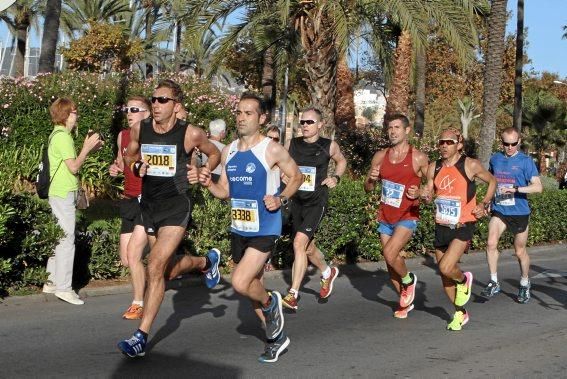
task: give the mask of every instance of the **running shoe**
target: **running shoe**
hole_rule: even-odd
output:
[[[501,291],[500,284],[500,283],[491,280],[481,293],[482,296],[488,297],[492,297],[497,294]]]
[[[132,320],[137,320],[142,319],[143,315],[143,307],[139,305],[135,304],[131,304],[130,306],[123,315],[122,317],[125,319]]]
[[[218,269],[221,258],[221,254],[219,250],[213,247],[207,254],[208,257],[211,263],[211,267],[205,271],[205,281],[207,288],[211,289],[217,285],[220,281],[220,273]]]
[[[320,297],[322,299],[328,298],[331,294],[333,289],[333,284],[339,273],[339,272],[338,268],[332,266],[330,275],[328,279],[321,278],[321,282]]]
[[[405,319],[408,317],[408,313],[412,310],[414,309],[414,304],[411,304],[407,307],[399,307],[394,313],[394,317],[400,319]]]
[[[458,331],[462,330],[462,327],[467,324],[469,320],[469,316],[467,311],[465,310],[461,310],[463,311],[456,311],[451,321],[447,326],[447,330],[454,331]]]
[[[288,292],[288,293],[284,298],[283,296],[282,302],[283,306],[284,306],[289,309],[296,310],[298,309],[298,298],[296,298],[292,292]]]
[[[410,272],[410,274],[412,277],[412,282],[405,286],[402,282],[401,289],[400,298],[399,302],[400,308],[406,308],[410,306],[413,302],[415,297],[415,293],[417,282],[417,278],[415,274]]]
[[[279,335],[282,331],[284,326],[284,318],[282,308],[282,299],[280,294],[276,291],[273,291],[268,294],[271,296],[271,303],[268,309],[262,309],[266,322],[266,340],[275,340]]]
[[[464,306],[470,299],[472,292],[473,274],[470,272],[465,272],[464,275],[466,280],[464,284],[458,283],[456,285],[456,294],[454,304],[459,307]]]
[[[146,340],[142,333],[138,329],[130,339],[124,340],[118,343],[118,347],[121,352],[129,357],[144,356],[145,352]]]
[[[282,333],[276,341],[270,343],[266,343],[265,352],[258,358],[259,362],[265,363],[269,363],[276,362],[279,356],[287,347],[290,343],[290,339],[284,334],[286,333]]]
[[[517,300],[519,303],[523,304],[527,303],[530,299],[531,295],[531,282],[530,284],[529,281],[527,286],[520,286],[518,295]]]

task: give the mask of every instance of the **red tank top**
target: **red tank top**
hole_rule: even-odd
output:
[[[470,180],[466,175],[465,166],[466,157],[462,155],[455,165],[447,167],[442,165],[441,159],[436,162],[434,180],[434,184],[436,197],[435,201],[436,209],[436,223],[444,225],[455,225],[464,223],[477,221],[472,212],[476,206],[476,187],[475,182]]]
[[[419,199],[413,200],[409,199],[406,195],[408,187],[414,185],[419,186],[421,182],[421,178],[416,174],[413,168],[412,147],[410,146],[405,158],[399,163],[391,163],[389,157],[389,148],[386,153],[380,169],[380,176],[382,184],[382,193],[381,202],[378,215],[378,220],[385,223],[394,224],[403,220],[419,220]]]
[[[125,179],[124,188],[124,195],[128,197],[138,197],[141,193],[142,183],[142,179],[135,176],[129,167],[125,166],[124,169],[124,175]],[[130,131],[131,130],[127,129],[120,132],[121,136],[121,142],[120,147],[122,156],[125,156],[128,145],[130,141]]]

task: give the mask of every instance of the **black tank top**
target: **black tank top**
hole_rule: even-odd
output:
[[[326,201],[328,198],[328,187],[320,184],[327,178],[328,172],[328,166],[331,158],[330,151],[331,140],[326,138],[321,137],[316,141],[312,143],[306,143],[302,137],[298,137],[291,140],[289,148],[289,152],[292,157],[300,168],[304,179],[300,188],[293,197],[304,201],[311,200],[317,200]]]
[[[188,125],[185,121],[177,120],[173,128],[165,133],[161,134],[156,132],[153,127],[153,118],[148,118],[141,122],[139,139],[141,156],[146,159],[150,165],[148,172],[143,178],[142,185],[142,199],[151,201],[167,199],[177,195],[187,193],[189,186],[187,178],[187,164],[190,162],[191,152],[186,152],[184,144],[186,132]]]

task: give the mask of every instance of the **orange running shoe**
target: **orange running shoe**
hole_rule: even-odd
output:
[[[321,278],[321,282],[320,297],[322,299],[328,298],[331,294],[333,289],[333,284],[339,273],[339,272],[338,268],[334,267],[332,267],[330,276],[326,279]]]
[[[401,286],[401,290],[399,304],[401,308],[406,308],[410,306],[413,302],[415,297],[415,293],[417,282],[417,278],[414,273],[410,272],[409,274],[413,277],[411,284],[406,285],[402,284]]]
[[[400,319],[405,319],[408,317],[408,313],[412,310],[414,309],[414,304],[411,304],[407,307],[398,307],[398,308],[394,313],[394,317]]]
[[[125,319],[132,320],[137,320],[142,319],[143,313],[143,307],[136,304],[131,304],[129,308],[127,310],[123,315],[122,317]]]
[[[292,292],[288,292],[288,293],[282,300],[282,305],[289,309],[296,310],[298,309],[298,298],[296,298]]]

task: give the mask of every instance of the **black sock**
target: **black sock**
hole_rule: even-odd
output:
[[[467,313],[465,308],[461,306],[455,306],[456,311],[460,311],[464,313],[462,314],[466,314]]]
[[[205,256],[205,260],[206,260],[205,266],[203,270],[204,271],[206,271],[210,269],[212,265],[212,264],[208,256]]]
[[[459,281],[455,281],[459,284],[465,284],[467,280],[466,275],[464,279],[465,280]]]
[[[149,335],[145,332],[139,329],[136,331],[139,332],[144,338],[144,340],[147,340],[148,336]]]

